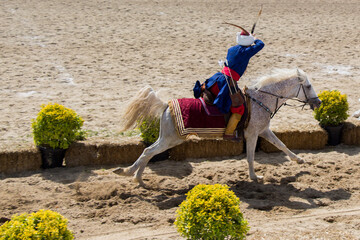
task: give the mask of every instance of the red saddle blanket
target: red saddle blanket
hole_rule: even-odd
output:
[[[169,106],[175,125],[180,136],[185,137],[189,134],[195,134],[201,137],[214,138],[218,137],[222,137],[225,131],[225,122],[224,115],[214,106],[207,105],[201,98],[197,99],[187,98],[181,99],[173,99],[169,101]]]

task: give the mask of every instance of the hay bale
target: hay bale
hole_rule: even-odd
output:
[[[136,142],[138,143],[127,143],[123,144],[115,143],[106,143],[98,146],[98,157],[97,159],[98,165],[108,165],[121,164],[132,163],[140,156],[143,151],[145,147],[144,143],[140,142]]]
[[[0,152],[0,173],[9,174],[22,172],[27,171],[31,171],[38,170],[40,169],[42,164],[40,152],[35,148],[29,148],[31,149],[26,149],[18,151],[10,151]]]
[[[290,149],[298,149],[317,150],[322,149],[326,146],[328,137],[327,132],[318,125],[313,127],[310,129],[306,128],[302,130],[280,130],[274,131],[275,135]],[[264,139],[260,138],[260,149],[268,153],[281,151]]]
[[[72,144],[71,144],[70,148],[66,151],[65,158],[65,163],[67,167],[88,166],[93,165],[97,160],[97,148],[96,144],[92,144],[87,142],[76,142]]]
[[[110,165],[130,163],[134,162],[140,155],[144,149],[144,144],[139,142],[135,143],[121,143],[103,142],[99,143],[93,142],[78,142],[71,145],[66,154],[65,158],[66,166],[72,167],[79,166],[91,166],[102,165],[100,166]]]
[[[360,121],[355,119],[356,120],[352,119],[344,123],[344,126],[342,130],[342,137],[341,142],[348,145],[355,145],[360,146]]]
[[[218,157],[233,156],[240,155],[243,151],[243,142],[233,142],[229,141],[217,140],[203,139],[205,140],[193,141],[187,141],[182,144],[175,147],[170,150],[170,158],[176,160],[183,160],[187,158],[207,158]]]

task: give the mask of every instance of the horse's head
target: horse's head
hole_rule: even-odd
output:
[[[303,71],[298,69],[297,71],[298,77],[300,84],[300,86],[297,98],[302,101],[310,105],[311,109],[313,110],[316,108],[320,107],[321,103],[321,101],[318,97],[310,81],[307,76]]]

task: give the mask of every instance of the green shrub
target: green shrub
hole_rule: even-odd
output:
[[[82,131],[81,128],[84,122],[82,118],[76,114],[76,112],[71,109],[65,107],[56,103],[51,105],[51,104],[41,106],[41,109],[37,116],[37,118],[32,120],[32,127],[33,131],[34,141],[37,146],[41,146],[55,148],[67,149],[74,141],[83,139],[85,135],[85,131]]]
[[[316,120],[318,120],[321,126],[337,126],[344,122],[349,116],[348,113],[349,107],[346,94],[342,94],[336,90],[330,91],[326,90],[321,92],[318,96],[322,102],[320,107],[314,110],[314,116]]]
[[[48,210],[40,210],[37,212],[29,214],[25,213],[20,215],[14,215],[11,220],[0,226],[0,240],[23,240],[27,239],[52,240],[69,240],[74,239],[73,235],[71,231],[67,229],[67,219],[58,213]]]
[[[188,192],[186,200],[181,203],[177,212],[177,216],[175,224],[179,233],[184,237],[191,239],[244,239],[249,229],[247,221],[244,218],[239,206],[240,201],[233,192],[229,190],[229,187],[225,185],[216,184],[214,185],[198,185]]]
[[[159,136],[160,126],[160,119],[158,118],[154,118],[156,119],[146,119],[142,121],[139,127],[141,133],[141,137],[144,142],[149,145],[153,143],[157,140]]]

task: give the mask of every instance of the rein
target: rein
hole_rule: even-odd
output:
[[[318,98],[319,97],[312,98],[308,98],[308,97],[304,88],[304,85],[301,83],[297,92],[297,95],[294,97],[286,97],[268,92],[258,89],[256,91],[276,97],[276,104],[275,111],[273,112],[264,104],[260,101],[252,97],[248,94],[245,95],[255,102],[264,109],[270,114],[270,118],[272,119],[282,106],[292,106],[297,107],[297,106],[288,104],[285,102],[279,106],[279,99],[294,100],[303,103],[303,105],[298,106],[301,107],[302,107],[302,111],[304,109],[305,105],[309,103],[309,100]],[[301,89],[302,89],[306,99],[306,101],[305,101],[298,99],[299,94]]]

